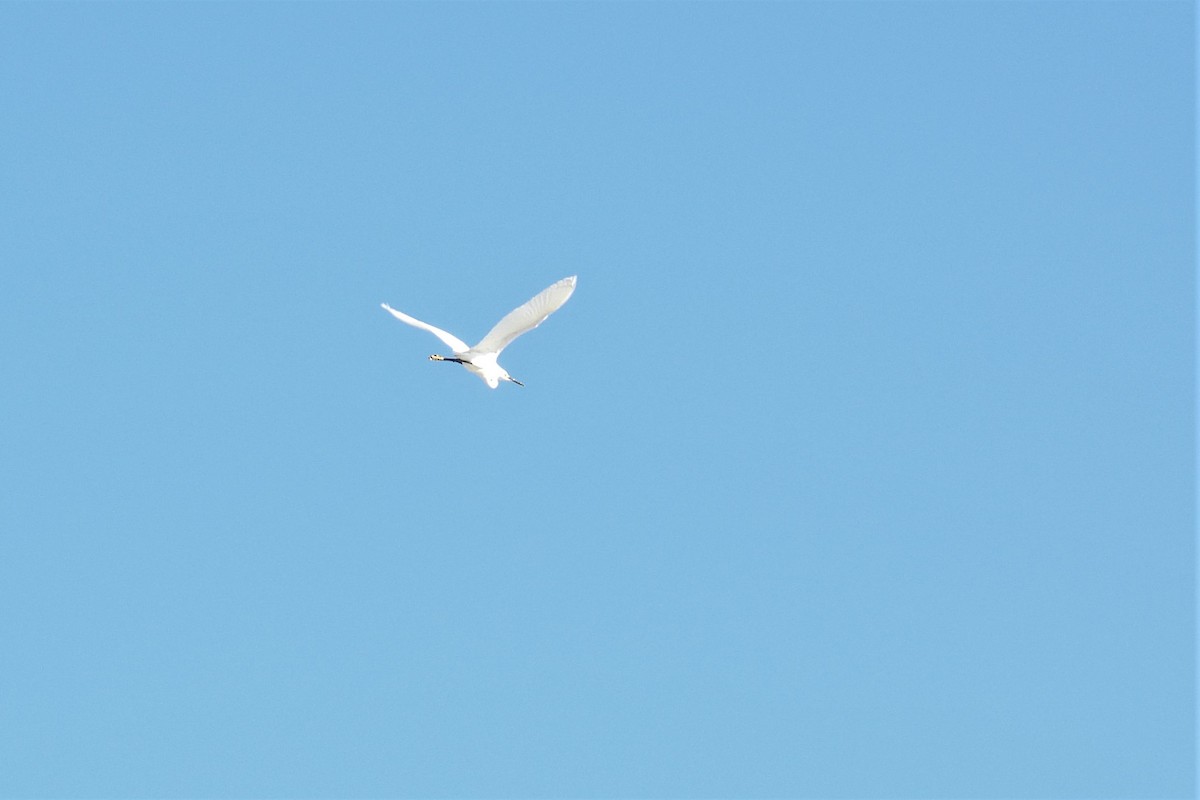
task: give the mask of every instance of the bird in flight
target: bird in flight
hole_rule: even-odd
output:
[[[382,308],[401,321],[434,334],[454,352],[452,357],[435,354],[428,356],[430,360],[458,363],[485,381],[491,389],[497,388],[501,380],[524,386],[499,365],[497,360],[501,351],[516,338],[539,325],[570,298],[576,286],[576,275],[558,281],[503,317],[479,343],[472,347],[448,332],[400,312],[383,302]]]

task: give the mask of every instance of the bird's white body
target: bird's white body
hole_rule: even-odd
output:
[[[523,385],[511,377],[505,369],[498,364],[498,356],[507,345],[524,333],[538,326],[569,299],[575,288],[576,275],[557,282],[505,316],[474,348],[447,332],[396,310],[384,302],[381,306],[400,321],[434,334],[453,351],[454,357],[431,355],[430,360],[456,362],[485,381],[490,388],[497,388],[501,380]]]
[[[498,353],[477,353],[468,358],[462,358],[462,365],[470,372],[476,375],[486,382],[490,388],[497,388],[500,380],[512,380],[505,369],[498,364]]]

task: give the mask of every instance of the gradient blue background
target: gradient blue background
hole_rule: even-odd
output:
[[[217,4],[0,5],[0,471],[0,795],[7,797],[1187,797],[1194,792],[1194,5],[1185,2],[1115,3]],[[555,280],[578,273],[579,289],[559,314],[504,353],[504,365],[528,386],[490,390],[457,367],[425,361],[440,343],[381,312],[381,300],[474,342],[504,313]]]

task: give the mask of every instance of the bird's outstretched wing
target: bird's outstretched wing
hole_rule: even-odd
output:
[[[539,325],[567,301],[575,289],[576,276],[572,276],[559,281],[547,288],[524,304],[509,313],[495,325],[487,335],[472,350],[483,353],[499,353],[516,338]]]
[[[428,331],[436,336],[449,347],[456,354],[466,352],[469,348],[464,342],[451,334],[434,326],[416,319],[392,308],[387,303],[381,303],[382,307],[399,320],[415,327]]]

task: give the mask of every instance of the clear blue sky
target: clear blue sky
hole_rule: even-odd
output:
[[[1194,5],[1188,2],[801,3],[0,4],[0,796],[88,798],[581,797],[1014,798],[1187,797],[1195,791]],[[475,341],[504,313],[557,279],[577,273],[579,290],[559,313],[504,353],[504,365],[527,385],[491,389],[456,366],[428,362],[440,343],[384,314],[381,301]]]

